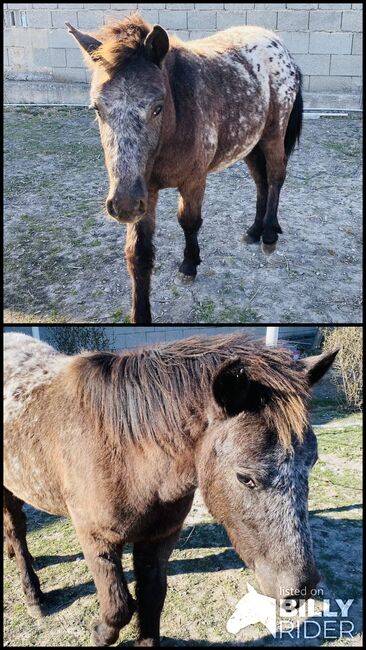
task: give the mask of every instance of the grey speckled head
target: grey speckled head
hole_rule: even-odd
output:
[[[155,157],[158,151],[164,111],[164,103],[166,91],[162,63],[169,48],[169,37],[162,27],[155,25],[149,32],[142,19],[137,22],[120,24],[120,32],[114,33],[112,28],[105,28],[106,41],[96,39],[92,36],[78,31],[68,25],[70,31],[86,54],[86,60],[92,66],[93,72],[91,87],[91,107],[96,111],[110,184],[106,205],[108,213],[121,222],[136,222],[145,215],[147,207],[147,186]]]

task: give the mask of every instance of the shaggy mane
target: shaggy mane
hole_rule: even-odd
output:
[[[114,74],[124,66],[129,61],[135,57],[142,51],[144,40],[152,28],[142,17],[137,11],[121,20],[105,26],[98,31],[93,33],[93,36],[102,42],[101,46],[92,52],[91,57],[88,53],[85,58],[89,65],[101,64],[109,74]]]
[[[178,341],[121,353],[101,352],[83,353],[73,358],[66,369],[67,390],[72,396],[76,408],[92,419],[92,424],[99,430],[137,443],[147,438],[162,444],[166,441],[179,445],[180,436],[191,437],[199,421],[202,429],[203,414],[212,398],[212,379],[219,365],[239,355],[245,364],[248,377],[264,386],[270,397],[260,412],[270,430],[274,431],[285,448],[291,448],[293,435],[302,441],[307,420],[308,383],[301,365],[294,362],[290,353],[287,349],[268,348],[242,334],[232,334],[202,338],[197,336]]]

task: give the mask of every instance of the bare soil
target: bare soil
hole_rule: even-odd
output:
[[[160,192],[155,242],[157,254],[152,286],[152,307],[155,322],[205,323],[210,322],[361,322],[361,119],[351,116],[305,119],[300,148],[290,160],[287,179],[281,194],[279,218],[283,231],[276,253],[266,258],[258,245],[249,246],[242,241],[242,235],[253,220],[255,208],[255,188],[244,161],[209,176],[203,210],[204,221],[200,236],[202,262],[195,283],[185,284],[177,271],[183,251],[183,235],[176,219],[177,191],[172,189]],[[103,207],[108,185],[97,125],[85,108],[36,108],[8,108],[5,117],[5,316],[6,322],[127,322],[130,308],[130,286],[123,255],[125,227],[105,218]]]

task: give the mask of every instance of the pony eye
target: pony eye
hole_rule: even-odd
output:
[[[237,472],[237,477],[238,481],[247,487],[252,489],[257,487],[254,481],[250,476],[238,473]]]
[[[153,115],[154,117],[160,114],[162,110],[162,105],[157,105],[159,106],[156,106],[153,112]]]

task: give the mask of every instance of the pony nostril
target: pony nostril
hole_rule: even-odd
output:
[[[138,204],[138,211],[141,215],[142,214],[145,212],[146,208],[146,202],[144,200],[140,200]]]
[[[112,199],[108,199],[106,203],[107,210],[110,215],[112,216],[116,216],[116,214],[114,208],[113,200]]]

